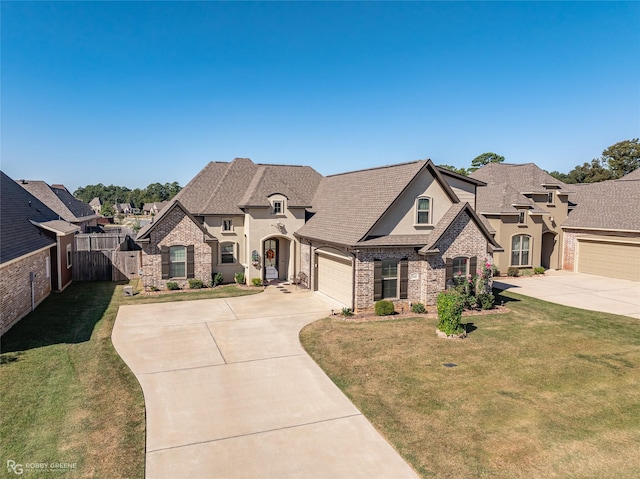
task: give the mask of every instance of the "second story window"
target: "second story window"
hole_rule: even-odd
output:
[[[526,213],[524,210],[520,210],[518,214],[518,224],[522,225],[526,223]]]
[[[283,201],[279,200],[277,200],[273,202],[273,214],[274,214],[278,215],[283,214]]]
[[[554,193],[552,192],[548,192],[547,195],[547,204],[553,204],[554,202]]]
[[[431,224],[431,215],[430,198],[422,197],[417,199],[416,204],[416,214],[417,212],[416,221],[417,224]]]
[[[222,231],[227,232],[233,231],[233,224],[232,219],[223,219],[222,222]]]

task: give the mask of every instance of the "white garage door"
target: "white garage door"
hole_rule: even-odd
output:
[[[318,251],[316,256],[317,260],[317,290],[333,298],[347,306],[352,307],[352,267],[351,260],[347,257],[331,253]]]
[[[621,243],[601,241],[578,240],[577,269],[579,272],[636,281],[640,281],[640,244],[636,243]]]

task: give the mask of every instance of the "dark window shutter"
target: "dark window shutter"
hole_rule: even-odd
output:
[[[400,288],[400,299],[408,299],[408,259],[402,259],[399,263]]]
[[[477,256],[476,258],[475,256],[470,258],[469,274],[473,277],[474,276],[477,274]]]
[[[453,279],[453,258],[446,258],[446,275],[445,282],[452,281]]]
[[[382,299],[382,261],[377,259],[374,262],[374,301],[378,301],[378,300]]]
[[[162,274],[162,279],[170,279],[170,265],[169,246],[161,246],[161,262],[162,266],[161,270]]]
[[[190,245],[188,246],[187,247],[187,278],[194,278],[194,245]]]

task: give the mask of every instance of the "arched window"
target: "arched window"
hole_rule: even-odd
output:
[[[187,261],[187,250],[186,246],[171,246],[169,249],[169,262],[170,278],[182,278],[186,277],[187,267],[186,265]]]
[[[527,235],[516,235],[512,237],[511,248],[511,266],[530,266],[531,237]]]

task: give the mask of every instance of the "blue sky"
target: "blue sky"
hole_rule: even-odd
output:
[[[185,184],[210,161],[229,161],[236,157],[248,157],[259,163],[309,164],[323,175],[431,157],[435,163],[467,167],[475,156],[488,151],[497,152],[513,163],[535,162],[543,169],[565,171],[598,156],[611,144],[640,135],[640,2],[549,2],[277,3],[167,2],[27,3],[2,1],[1,112],[1,169],[15,179],[40,179],[71,188],[100,183],[142,188],[153,182]]]

